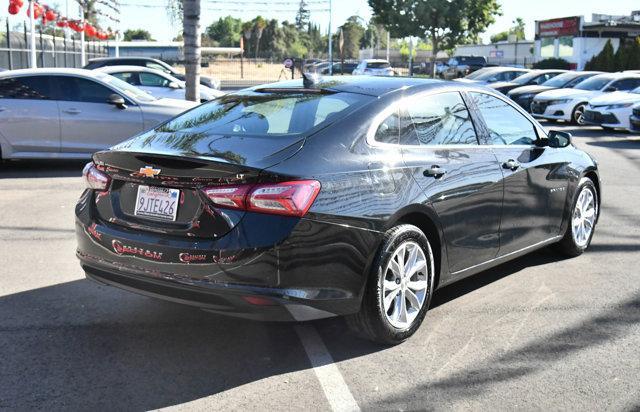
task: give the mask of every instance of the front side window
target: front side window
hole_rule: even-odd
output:
[[[134,85],[140,85],[137,73],[127,72],[124,72],[120,73],[112,73],[111,75],[129,84]]]
[[[55,82],[58,84],[59,90],[63,92],[58,96],[58,100],[91,103],[106,103],[110,95],[114,94],[114,92],[106,87],[94,81],[78,77],[64,76],[56,76]]]
[[[615,82],[611,84],[611,87],[615,87],[617,90],[622,91],[628,91],[634,89],[639,86],[640,86],[640,78],[625,78],[627,79],[622,79]]]
[[[407,125],[402,131],[400,144],[429,146],[444,145],[477,144],[476,134],[466,106],[459,92],[447,92],[409,99],[406,109],[406,116],[402,116]]]
[[[20,77],[0,79],[0,98],[8,99],[51,100],[50,84],[48,78],[44,76],[27,76],[25,77]]]
[[[489,94],[472,92],[470,94],[484,121],[488,129],[489,135],[489,144],[496,145],[532,145],[537,139],[537,134],[534,126],[528,119],[512,106],[500,99]]]
[[[168,87],[170,81],[165,78],[152,73],[141,72],[139,75],[140,83],[142,86],[155,87]]]

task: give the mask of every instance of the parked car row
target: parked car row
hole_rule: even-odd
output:
[[[636,132],[640,130],[638,112],[633,110],[640,108],[640,72],[632,71],[613,73],[605,73],[592,71],[536,70],[517,69],[508,67],[485,67],[457,81],[461,82],[481,84],[505,94],[535,117],[541,119],[570,122],[579,125],[598,125],[605,129],[622,129]],[[503,80],[518,74],[510,80]]]

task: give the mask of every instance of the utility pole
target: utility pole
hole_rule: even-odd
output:
[[[35,19],[34,15],[35,7],[35,0],[29,0],[29,5],[30,27],[30,65],[33,69],[37,68],[36,44],[35,39]]]
[[[328,29],[329,33],[328,32],[329,41],[328,39],[329,45],[328,43],[329,65],[329,76],[333,75],[333,61],[332,40],[332,0],[329,0],[329,25]]]
[[[390,33],[391,32],[387,31],[387,37],[386,54],[386,59],[389,63],[390,55]]]

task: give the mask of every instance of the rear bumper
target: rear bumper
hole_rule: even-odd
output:
[[[359,310],[369,268],[381,237],[380,233],[308,218],[298,219],[248,213],[232,231],[218,239],[189,239],[131,229],[94,219],[89,204],[81,202],[76,209],[77,256],[87,276],[96,281],[146,295],[195,306],[208,311],[260,320],[299,321],[350,314]]]

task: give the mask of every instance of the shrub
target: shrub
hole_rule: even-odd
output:
[[[533,69],[563,69],[567,70],[570,69],[570,64],[567,60],[560,58],[548,58],[538,62],[533,65]]]

